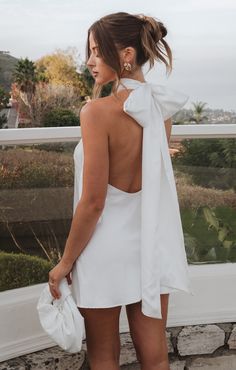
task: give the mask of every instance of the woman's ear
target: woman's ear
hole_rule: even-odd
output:
[[[133,64],[135,60],[136,52],[134,48],[132,47],[128,47],[124,48],[121,52],[121,61],[124,63],[129,63]]]

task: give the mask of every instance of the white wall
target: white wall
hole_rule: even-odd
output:
[[[236,322],[236,297],[235,293],[236,279],[236,264],[231,263],[223,264],[206,265],[202,266],[194,265],[189,266],[191,280],[194,292],[193,296],[183,292],[170,293],[167,327],[173,326],[227,322]],[[5,291],[0,293],[0,361],[2,361],[56,345],[44,332],[40,324],[36,307],[39,296],[46,283],[17,289]],[[128,323],[124,306],[123,305],[120,320],[120,333],[129,331]]]

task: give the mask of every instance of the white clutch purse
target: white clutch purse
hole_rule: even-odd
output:
[[[80,351],[82,347],[82,341],[85,337],[84,317],[80,313],[72,296],[71,291],[66,278],[63,278],[60,283],[59,288],[62,296],[58,299],[54,299],[50,292],[48,283],[41,293],[37,304],[37,308],[41,325],[45,332],[63,349],[71,353],[75,353]]]

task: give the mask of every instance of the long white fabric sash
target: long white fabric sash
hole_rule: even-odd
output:
[[[122,78],[119,86],[118,91],[124,88],[133,89],[124,103],[123,110],[143,127],[142,168],[141,223],[141,278],[142,300],[142,313],[148,316],[162,319],[160,295],[161,291],[161,276],[160,239],[160,217],[162,217],[159,206],[161,197],[168,196],[173,198],[173,211],[175,214],[178,233],[178,237],[182,242],[182,246],[176,245],[176,248],[180,248],[182,254],[183,272],[182,283],[176,287],[192,294],[188,274],[186,257],[184,251],[184,242],[178,201],[173,171],[165,129],[164,121],[172,116],[185,104],[188,99],[186,95],[169,88],[147,82],[142,82],[132,79],[126,78]],[[172,195],[165,193],[161,193],[160,179],[163,174],[164,170],[169,182]],[[164,168],[161,167],[164,162]]]

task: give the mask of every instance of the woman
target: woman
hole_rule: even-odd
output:
[[[172,53],[164,38],[167,33],[165,26],[154,18],[130,14],[122,12],[108,15],[95,22],[88,31],[87,50],[87,65],[95,81],[94,94],[93,99],[84,106],[80,114],[82,139],[74,151],[75,172],[74,216],[62,259],[49,273],[49,283],[51,292],[55,299],[60,297],[59,283],[65,275],[72,286],[72,292],[85,324],[88,358],[92,370],[119,370],[120,341],[119,334],[119,318],[122,305],[125,305],[131,334],[137,357],[143,370],[169,370],[167,345],[165,331],[167,318],[169,293],[177,289],[190,292],[189,282],[183,236],[172,167],[168,148],[171,130],[171,116],[184,105],[187,97],[165,87],[145,82],[142,66],[147,62],[153,67],[155,60],[165,63],[168,72],[172,70]],[[101,87],[113,81],[112,93],[106,97],[100,98]]]

